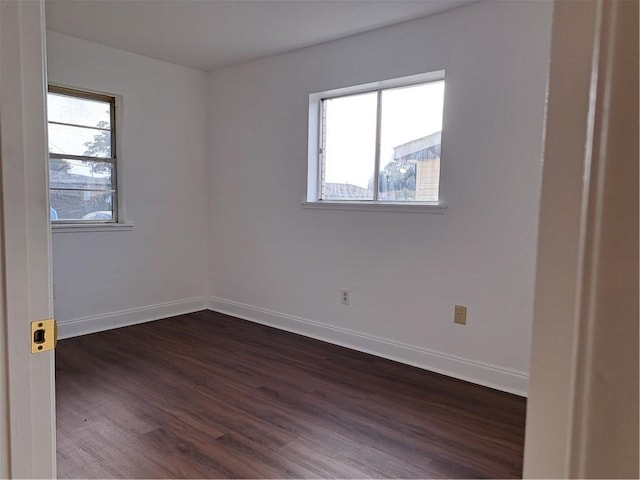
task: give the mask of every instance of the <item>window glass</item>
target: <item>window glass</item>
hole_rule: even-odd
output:
[[[51,212],[51,220],[58,223],[71,222],[78,223],[117,222],[116,161],[114,147],[114,114],[115,102],[113,98],[89,93],[55,87],[50,87],[48,98],[49,169]]]
[[[376,137],[377,92],[363,94],[331,99],[324,101],[324,145],[323,198],[333,200],[373,200],[373,183]]]
[[[56,219],[59,221],[107,221],[114,219],[113,200],[114,193],[110,191],[98,191],[94,190],[78,191],[62,189],[51,189],[51,207],[55,213]]]
[[[88,127],[111,128],[110,103],[108,102],[87,99],[54,93],[49,93],[47,103],[49,121],[54,122]]]
[[[417,84],[403,85],[396,81],[392,87],[326,98],[321,101],[319,144],[319,200],[340,201],[420,202],[438,203],[440,194],[440,167],[444,93],[444,72],[435,72],[433,80]]]
[[[55,158],[50,160],[50,188],[65,189],[114,189],[115,184],[114,179],[115,168],[113,163],[101,161],[91,161],[63,158]]]
[[[96,157],[111,158],[111,132],[107,130],[102,130],[49,123],[48,129],[49,139],[49,152],[59,154]]]
[[[437,201],[439,192],[440,153],[444,88],[444,82],[433,82],[425,84],[401,88],[388,89],[381,92],[381,127],[378,199],[388,201]]]

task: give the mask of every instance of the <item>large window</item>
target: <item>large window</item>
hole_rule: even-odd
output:
[[[53,86],[50,86],[48,96],[48,126],[51,218],[54,223],[102,223],[117,222],[115,107],[114,97]]]
[[[444,90],[444,71],[428,74],[316,94],[318,122],[317,149],[310,147],[310,156],[317,156],[317,173],[310,167],[316,185],[310,180],[310,189],[316,191],[307,197],[310,202],[391,203],[439,204],[440,198],[440,167]],[[310,99],[310,108],[314,109],[314,95]]]

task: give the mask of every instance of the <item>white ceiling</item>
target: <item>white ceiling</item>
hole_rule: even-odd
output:
[[[424,16],[473,2],[469,0],[46,0],[47,29],[173,63],[207,71],[221,67],[316,44]]]

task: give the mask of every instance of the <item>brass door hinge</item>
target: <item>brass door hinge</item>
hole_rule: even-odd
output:
[[[31,322],[31,353],[39,353],[52,350],[56,347],[57,339],[57,325],[55,319],[48,319]]]

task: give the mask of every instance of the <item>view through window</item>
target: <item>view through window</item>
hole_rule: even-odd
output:
[[[50,86],[47,99],[48,117],[49,161],[51,213],[51,221],[61,223],[90,223],[117,222],[115,131],[115,99],[112,97],[58,87]]]
[[[389,88],[323,99],[321,103],[321,132],[320,136],[321,170],[321,200],[344,201],[424,202],[434,203],[439,201],[440,160],[444,89],[444,79],[410,86]]]

